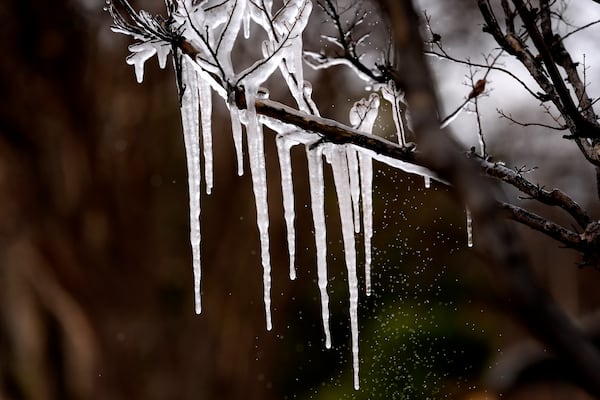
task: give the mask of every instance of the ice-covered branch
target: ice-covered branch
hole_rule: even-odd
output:
[[[420,161],[414,151],[414,145],[401,146],[380,137],[366,134],[358,130],[346,126],[335,120],[304,113],[281,103],[271,100],[265,99],[256,101],[256,111],[261,115],[278,120],[284,123],[295,126],[305,131],[316,135],[315,141],[319,140],[339,144],[352,144],[372,151],[380,155],[421,166]],[[237,103],[240,108],[245,108],[245,99],[238,95]]]
[[[326,55],[322,53],[307,51],[304,52],[305,59],[309,65],[315,69],[323,69],[335,65],[345,65],[349,67],[356,73],[358,77],[367,82],[373,83],[386,84],[389,80],[384,72],[385,68],[381,69],[376,67],[371,67],[362,62],[363,54],[358,54],[357,47],[369,37],[370,33],[361,34],[356,40],[353,36],[357,27],[363,23],[366,17],[367,13],[359,9],[353,10],[359,6],[351,5],[352,10],[349,9],[344,11],[350,11],[355,14],[355,18],[344,25],[342,22],[341,12],[338,10],[338,6],[331,0],[318,1],[318,5],[332,22],[336,31],[337,35],[335,36],[322,35],[322,38],[332,43],[341,49],[341,54],[331,55]]]

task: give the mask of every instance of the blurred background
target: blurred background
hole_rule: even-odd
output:
[[[346,281],[336,200],[330,169],[325,169],[333,349],[324,349],[304,148],[293,148],[297,238],[297,281],[288,280],[288,257],[274,137],[266,131],[271,250],[273,269],[273,331],[265,332],[260,254],[250,176],[237,177],[229,122],[224,105],[214,101],[215,185],[212,196],[202,196],[203,313],[194,315],[191,257],[188,235],[187,178],[176,87],[172,69],[159,70],[154,59],[147,63],[144,85],[136,84],[133,69],[124,63],[130,39],[110,32],[110,16],[102,10],[103,2],[94,0],[23,1],[7,0],[0,3],[0,89],[0,399],[264,399],[418,399],[433,398],[494,399],[502,392],[505,398],[587,398],[576,389],[559,381],[569,374],[552,362],[542,362],[537,348],[497,305],[492,282],[475,250],[467,249],[464,208],[454,202],[441,184],[426,190],[421,179],[378,165],[375,174],[373,296],[360,295],[361,391],[353,391]],[[571,143],[564,143],[559,134],[513,126],[497,119],[495,108],[506,107],[525,116],[541,114],[534,102],[520,103],[518,88],[507,100],[501,76],[492,75],[486,115],[490,152],[512,165],[540,166],[531,179],[568,190],[597,217],[593,172]],[[521,230],[541,279],[564,307],[577,318],[591,315],[600,303],[596,271],[576,269],[576,255],[534,232]],[[478,54],[491,44],[481,35],[472,1],[455,1],[451,9],[423,1],[446,45],[460,54]],[[354,77],[343,68],[307,73],[323,115],[345,122],[352,103],[366,94]],[[466,96],[465,71],[440,61],[435,64],[445,108],[451,110]],[[384,108],[376,131],[383,136],[394,135],[388,109]],[[456,121],[457,132],[475,132],[474,115],[467,113]],[[139,1],[134,4],[156,13],[163,13],[163,1]],[[307,36],[307,47],[316,50],[324,45],[317,36]],[[312,25],[320,30],[325,20],[315,7]],[[556,210],[533,209],[568,223]],[[541,370],[553,374],[552,383],[538,382]],[[362,273],[362,241],[358,235],[359,269]],[[467,145],[475,145],[476,137],[460,137]],[[283,90],[273,92],[289,103]],[[533,372],[519,374],[527,364]]]

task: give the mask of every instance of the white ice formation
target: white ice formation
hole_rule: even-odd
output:
[[[224,99],[229,109],[239,175],[243,174],[243,134],[245,130],[261,248],[266,329],[271,331],[271,267],[269,241],[269,216],[263,130],[263,124],[275,131],[280,170],[289,259],[289,275],[292,280],[296,278],[295,257],[295,210],[290,149],[297,144],[305,147],[308,166],[311,203],[315,241],[318,284],[321,299],[322,323],[326,348],[331,348],[332,342],[329,321],[329,308],[323,155],[331,166],[339,208],[350,301],[349,311],[355,388],[359,389],[359,359],[358,312],[359,288],[355,234],[363,232],[365,295],[371,295],[371,242],[373,235],[373,159],[410,173],[423,176],[427,188],[431,178],[439,180],[430,170],[349,144],[341,145],[322,143],[315,134],[261,115],[257,111],[257,103],[268,96],[262,86],[277,70],[281,73],[299,111],[319,118],[319,111],[311,96],[313,87],[303,78],[303,56],[311,60],[313,67],[320,68],[344,61],[328,59],[320,54],[303,52],[302,36],[312,9],[311,0],[288,0],[274,14],[272,0],[255,1],[249,0],[175,0],[170,22],[158,22],[148,13],[139,11],[137,22],[147,25],[154,32],[163,32],[165,23],[195,49],[184,53],[163,37],[149,39],[137,30],[128,30],[126,25],[115,24],[113,30],[133,36],[138,42],[129,47],[131,53],[126,62],[134,66],[137,81],[142,83],[145,62],[156,53],[161,68],[165,67],[168,54],[173,51],[178,80],[181,114],[188,172],[190,236],[192,250],[196,312],[201,313],[200,223],[201,153],[203,157],[205,192],[210,195],[213,187],[212,123],[212,92]],[[375,92],[354,104],[349,115],[350,126],[366,135],[371,135],[379,112],[380,96],[390,103],[399,145],[406,145],[404,112],[401,92],[391,84],[374,87]],[[253,26],[262,29],[267,39],[260,44],[262,57],[243,70],[236,72],[230,56],[242,29],[244,38],[252,40]],[[469,245],[472,245],[470,214],[467,210]],[[245,101],[245,107],[238,107],[241,94]],[[338,45],[336,38],[324,38]],[[371,79],[361,74],[364,80]]]
[[[194,289],[196,309],[196,313],[201,313],[200,278],[201,274],[200,261],[200,162],[199,122],[198,117],[199,104],[198,79],[196,72],[190,65],[191,61],[185,59],[182,64],[182,80],[186,81],[186,86],[181,96],[181,113],[188,170],[188,181],[190,217],[190,239],[192,248],[194,279]]]

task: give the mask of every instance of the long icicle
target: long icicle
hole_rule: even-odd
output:
[[[271,269],[269,247],[269,236],[268,232],[269,222],[267,196],[266,171],[264,149],[264,142],[262,126],[258,121],[255,106],[255,101],[257,89],[246,85],[245,89],[245,93],[247,105],[246,109],[248,149],[257,216],[257,225],[259,230],[263,271],[264,307],[265,307],[266,325],[267,330],[272,330],[271,311]]]
[[[372,158],[367,154],[361,151],[358,152],[360,171],[360,179],[362,206],[364,246],[365,250],[365,288],[367,297],[371,295],[371,267],[372,255],[371,242],[373,234],[373,218],[372,195],[372,180],[373,182]]]
[[[236,155],[237,165],[237,172],[239,176],[243,176],[243,159],[242,136],[242,129],[240,119],[240,112],[235,104],[230,104],[230,116],[232,128],[232,133]]]
[[[331,336],[329,322],[329,299],[327,291],[328,278],[327,277],[327,247],[325,217],[324,206],[324,185],[323,172],[322,151],[321,146],[311,150],[309,144],[306,147],[308,166],[311,201],[311,206],[315,235],[315,243],[317,255],[318,284],[320,292],[321,302],[322,320],[325,337],[325,344],[326,348],[331,348]]]
[[[293,183],[292,178],[292,172],[290,150],[293,143],[287,140],[285,135],[278,134],[276,140],[281,176],[281,182],[283,199],[284,215],[286,224],[289,259],[289,276],[291,280],[296,280],[295,257],[295,233],[294,220],[295,220]]]
[[[351,146],[346,146],[346,151],[347,161],[349,172],[350,183],[354,220],[354,229],[355,233],[360,233],[360,187],[359,164],[357,157],[357,151]]]
[[[202,141],[204,160],[205,189],[207,194],[211,194],[213,183],[213,162],[212,139],[212,124],[211,120],[212,108],[212,92],[210,84],[199,76],[197,76],[199,87],[200,105],[201,113]]]
[[[188,60],[185,56],[182,60],[182,76],[184,87],[184,91],[181,98],[181,112],[188,173],[188,182],[190,218],[190,240],[192,248],[194,283],[195,311],[199,315],[201,311],[201,293],[200,235],[200,187],[201,173],[200,168],[199,109],[198,76]]]
[[[339,207],[348,279],[348,285],[350,301],[350,313],[352,345],[354,380],[354,389],[359,390],[359,358],[358,335],[358,283],[356,271],[356,255],[353,226],[352,204],[347,162],[346,153],[344,147],[332,145],[328,147],[326,154],[333,170],[334,179]]]

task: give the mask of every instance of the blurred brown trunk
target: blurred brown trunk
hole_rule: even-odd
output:
[[[260,298],[260,275],[246,265],[258,262],[246,259],[255,243],[238,244],[241,254],[227,266],[211,265],[211,257],[229,250],[239,240],[225,230],[227,221],[240,219],[240,213],[231,214],[226,206],[237,196],[225,187],[219,199],[225,215],[220,219],[223,249],[205,247],[206,278],[216,289],[205,288],[205,313],[200,317],[193,316],[190,249],[187,239],[187,190],[174,83],[170,72],[154,85],[137,86],[123,62],[123,45],[113,54],[103,38],[111,34],[101,3],[87,15],[77,2],[7,1],[0,5],[1,92],[4,100],[0,109],[0,355],[0,397],[4,399],[67,399],[106,398],[117,399],[268,398],[267,384],[256,377],[267,372],[269,345],[263,345],[261,361],[257,361],[255,338],[264,331]],[[254,306],[227,302],[228,291],[258,295]]]

